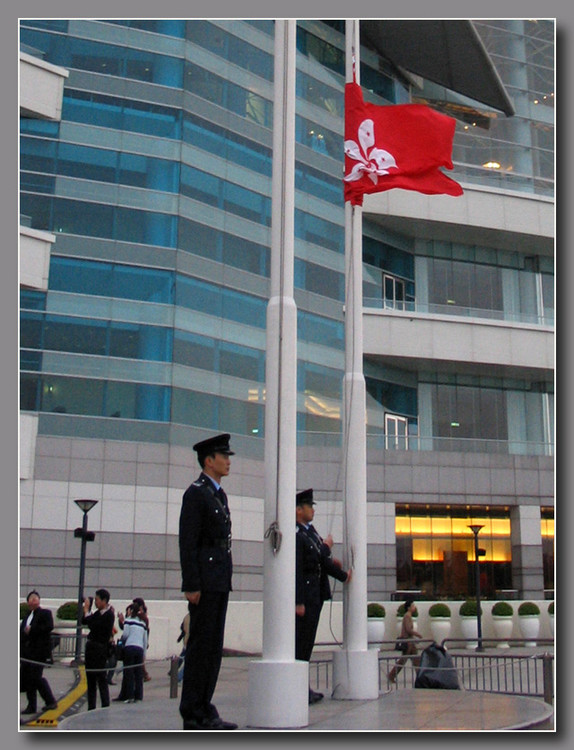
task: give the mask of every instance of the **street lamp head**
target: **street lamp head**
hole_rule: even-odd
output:
[[[85,513],[89,512],[98,502],[97,500],[89,499],[78,499],[74,501],[77,506]]]
[[[484,525],[474,524],[472,525],[468,525],[468,529],[469,527],[475,535],[479,535],[478,534],[483,527],[484,529]]]

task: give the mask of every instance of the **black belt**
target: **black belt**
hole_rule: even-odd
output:
[[[231,549],[231,538],[227,539],[218,539],[212,540],[208,543],[204,545],[204,548],[214,547],[229,550]]]

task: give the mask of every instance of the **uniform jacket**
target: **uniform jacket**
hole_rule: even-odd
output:
[[[182,591],[187,592],[201,591],[228,592],[232,589],[231,520],[225,493],[216,491],[212,480],[202,472],[197,480],[190,485],[183,496],[179,525],[179,544],[182,575]]]
[[[325,544],[316,530],[310,523],[308,527],[297,522],[296,539],[296,604],[307,604],[311,602],[322,602],[332,597],[328,576],[331,576],[343,582],[347,580],[347,573],[341,569],[334,563],[329,545]]]
[[[39,607],[35,611],[32,619],[29,633],[25,633],[25,629],[28,616],[24,617],[20,626],[20,636],[21,656],[32,661],[46,662],[51,660],[51,635],[53,628],[53,616],[50,610]]]

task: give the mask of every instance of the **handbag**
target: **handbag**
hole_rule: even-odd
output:
[[[115,643],[115,652],[117,661],[123,661],[124,657],[125,641],[121,638]]]

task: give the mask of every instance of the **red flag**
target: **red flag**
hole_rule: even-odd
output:
[[[452,145],[455,128],[455,120],[424,105],[414,104],[379,106],[364,102],[360,86],[354,82],[345,84],[345,160],[344,197],[354,205],[362,205],[364,194],[374,193],[396,188],[411,190],[426,194],[446,194],[457,196],[463,193],[461,186],[442,172],[439,167],[452,168]]]

